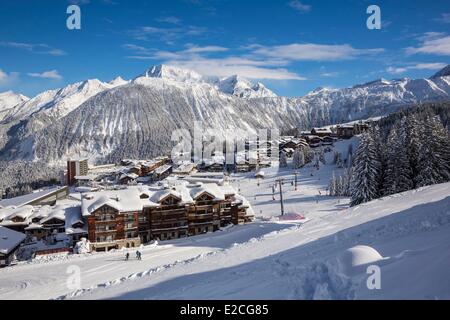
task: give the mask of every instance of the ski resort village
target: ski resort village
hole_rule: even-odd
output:
[[[47,91],[31,99],[8,91],[0,95],[0,130],[5,134],[1,141],[0,260],[0,299],[381,299],[450,299],[450,67],[446,68],[429,79],[379,80],[345,89],[318,89],[301,98],[280,98],[260,83],[256,84],[237,76],[213,79],[203,77],[194,71],[162,65],[152,67],[133,80],[116,79],[108,83],[90,79],[61,89]]]

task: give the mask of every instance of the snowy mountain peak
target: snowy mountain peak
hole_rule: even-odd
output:
[[[0,93],[0,113],[14,107],[15,106],[29,100],[29,98],[21,94],[18,94],[12,91],[5,91],[7,92]],[[0,114],[0,119],[1,121],[2,117]]]
[[[115,87],[117,86],[124,85],[128,83],[130,82],[126,80],[125,80],[120,76],[117,77],[109,82],[107,83]]]
[[[179,82],[203,82],[203,77],[199,74],[194,71],[165,65],[156,65],[158,66],[153,66],[146,71],[144,75],[145,77],[166,79]]]
[[[266,88],[263,84],[259,82],[255,84],[251,83],[249,80],[237,75],[233,75],[222,79],[217,83],[219,90],[225,93],[230,94],[243,98],[252,98],[273,97],[278,96],[270,90]]]
[[[436,74],[431,77],[431,79],[433,79],[446,76],[450,76],[450,65],[448,65],[442,69],[436,73]]]

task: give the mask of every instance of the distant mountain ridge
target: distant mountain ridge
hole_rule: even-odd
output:
[[[223,77],[204,77],[194,71],[163,65],[151,67],[140,76],[130,81],[119,78],[107,83],[94,79],[76,83],[61,89],[47,91],[7,109],[0,121],[0,158],[10,160],[14,159],[41,160],[56,164],[71,156],[88,156],[94,161],[100,160],[117,161],[124,157],[148,157],[170,151],[172,146],[171,137],[173,130],[181,128],[192,129],[194,121],[198,121],[211,130],[222,133],[228,130],[242,129],[253,131],[259,128],[282,129],[297,127],[302,129],[371,117],[385,115],[403,106],[421,102],[450,100],[450,77],[445,70],[430,79],[416,79],[378,80],[348,88],[339,89],[319,88],[302,97],[295,98],[279,97],[260,83],[255,84],[239,76]]]

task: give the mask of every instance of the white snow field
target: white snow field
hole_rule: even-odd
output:
[[[230,227],[225,230],[200,236],[164,242],[143,248],[143,261],[137,261],[131,251],[131,261],[124,261],[125,251],[81,255],[31,262],[0,270],[0,299],[259,299],[450,299],[450,183],[427,187],[380,199],[348,209],[348,198],[327,197],[325,191],[333,170],[338,171],[331,163],[332,152],[326,155],[328,163],[318,171],[309,166],[300,170],[298,191],[289,182],[283,185],[286,213],[304,214],[306,221],[279,221],[274,217],[280,214],[279,194],[273,201],[271,185],[280,177],[287,179],[294,177],[292,169],[265,168],[265,179],[258,183],[252,174],[237,176],[232,183],[247,197],[259,219],[248,225]],[[369,290],[366,285],[369,275],[366,271],[371,264],[379,267],[381,289]],[[79,266],[81,273],[80,289],[67,286],[68,268],[74,265]],[[337,143],[336,149],[346,150],[349,141]]]

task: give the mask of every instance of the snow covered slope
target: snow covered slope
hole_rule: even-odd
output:
[[[64,298],[93,299],[288,299],[450,299],[450,257],[447,253],[450,249],[450,184],[431,187],[375,201],[356,208],[338,211],[333,210],[320,214],[300,227],[293,227],[271,232],[243,243],[191,260],[155,268],[84,290],[74,292]],[[369,290],[366,285],[368,277],[367,266],[377,265],[381,271],[381,290]]]
[[[326,191],[332,172],[341,170],[331,164],[332,153],[326,153],[327,163],[318,170],[309,165],[300,169],[298,191],[288,182],[282,187],[286,212],[303,214],[307,221],[279,221],[280,204],[278,195],[272,200],[271,187],[278,178],[293,179],[293,169],[267,168],[259,186],[251,173],[234,175],[232,184],[244,194],[260,219],[250,224],[232,227],[222,231],[189,238],[168,241],[142,248],[143,261],[124,261],[125,251],[62,257],[26,263],[0,270],[0,299],[48,299],[52,298],[103,299],[107,298],[130,299],[368,299],[380,298],[395,299],[401,298],[450,299],[450,213],[450,183],[427,187],[383,198],[352,208],[348,208],[349,199],[326,196]],[[381,268],[381,290],[368,290],[366,268],[374,264]],[[81,289],[68,289],[66,284],[68,267],[75,265],[81,268]],[[356,139],[336,143],[336,150],[346,151],[349,143],[356,144]]]
[[[7,91],[7,92],[0,93],[0,120],[1,122],[3,118],[5,113],[11,108],[19,104],[29,100],[29,98],[21,94],[18,94],[11,91]]]
[[[6,146],[6,143],[15,144],[18,140],[33,134],[44,128],[73,111],[90,98],[103,91],[129,83],[120,77],[113,80],[109,83],[105,83],[95,79],[88,80],[71,84],[61,89],[49,90],[42,93],[31,99],[22,99],[21,103],[17,104],[3,112],[0,111],[0,133],[4,133],[0,139],[0,147]],[[14,126],[14,131],[11,133],[9,129]],[[10,140],[7,140],[12,133]]]

